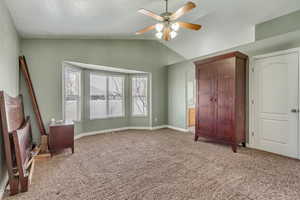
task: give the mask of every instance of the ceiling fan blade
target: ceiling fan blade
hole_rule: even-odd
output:
[[[169,41],[171,38],[170,34],[171,30],[169,27],[165,27],[167,28],[164,28],[163,33],[163,38],[165,41]]]
[[[153,26],[149,26],[143,29],[138,31],[137,33],[136,31],[136,35],[144,34],[144,33],[152,30],[155,29],[155,25],[151,25]]]
[[[170,16],[171,21],[172,20],[175,20],[179,18],[185,14],[190,11],[197,6],[196,5],[196,4],[192,2],[188,2],[188,3],[183,6],[183,7],[179,9],[174,13]]]
[[[195,24],[184,22],[176,22],[178,23],[180,27],[193,30],[198,30],[202,28],[202,26],[197,24]]]
[[[164,21],[164,18],[150,11],[144,9],[140,9],[138,12],[153,18],[159,21]]]

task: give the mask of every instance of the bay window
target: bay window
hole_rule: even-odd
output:
[[[135,76],[137,77],[132,77],[131,81],[132,89],[132,113],[133,116],[147,116],[148,111],[148,107],[147,90],[148,80],[147,76]]]
[[[120,117],[124,116],[124,76],[118,75],[109,75],[98,73],[90,73],[90,101],[89,99],[90,114],[89,119],[100,119],[112,117]]]
[[[77,68],[70,67],[66,67],[64,68],[63,79],[64,86],[63,91],[63,108],[64,108],[63,112],[64,120],[71,121],[80,121],[81,119],[81,70]]]

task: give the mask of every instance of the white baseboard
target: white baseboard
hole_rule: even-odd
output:
[[[162,126],[158,126],[152,127],[151,131],[152,130],[156,130],[166,128],[168,128],[168,125],[160,125]]]
[[[83,133],[76,135],[74,139],[76,140],[81,138],[83,137],[96,135],[106,133],[111,133],[115,132],[120,131],[128,130],[128,127],[122,127],[124,128],[109,129],[97,131]]]
[[[161,125],[163,126],[149,127],[125,127],[113,129],[109,129],[97,131],[83,133],[76,135],[74,139],[76,140],[83,137],[96,135],[106,133],[111,133],[120,131],[131,130],[156,130],[164,128],[168,128],[168,125]]]
[[[152,130],[152,127],[138,127],[132,126],[134,127],[126,127],[126,130]]]
[[[0,200],[2,200],[4,195],[6,185],[8,181],[8,175],[9,174],[5,173],[4,177],[0,184]]]
[[[173,126],[169,125],[167,127],[171,129],[176,130],[182,132],[189,132],[189,130],[187,129],[185,129]]]
[[[248,148],[260,150],[260,148],[254,144],[248,143],[247,141],[246,146]]]
[[[168,128],[168,125],[160,125],[162,126],[148,127],[127,127],[127,130],[157,130],[165,128]]]

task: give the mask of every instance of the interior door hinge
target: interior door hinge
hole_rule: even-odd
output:
[[[251,103],[254,104],[254,100],[251,100]]]
[[[252,68],[251,71],[254,72],[254,68]]]
[[[254,136],[254,132],[252,130],[252,136]]]

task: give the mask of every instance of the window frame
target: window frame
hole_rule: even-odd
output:
[[[89,80],[87,85],[88,89],[87,102],[88,100],[88,114],[87,118],[90,120],[98,120],[107,119],[120,118],[124,118],[126,117],[125,112],[126,108],[125,107],[125,86],[126,76],[122,74],[114,74],[98,71],[89,71],[88,77],[89,76],[88,80]],[[107,96],[106,97],[106,115],[105,117],[101,117],[91,118],[91,114],[90,111],[91,107],[90,100],[91,93],[90,92],[90,79],[92,74],[94,75],[105,76],[106,80],[106,92]],[[122,115],[116,115],[114,116],[109,114],[109,77],[121,77],[122,79],[123,85],[122,90],[123,94],[122,105]]]
[[[142,74],[144,75],[132,75],[130,79],[130,84],[131,86],[130,91],[131,107],[131,116],[134,117],[148,117],[149,113],[149,102],[150,104],[149,99],[149,93],[148,95],[149,89],[149,77],[150,76]],[[147,109],[145,114],[134,114],[134,105],[133,88],[133,79],[136,78],[146,78],[146,102],[147,100],[146,105],[147,103],[146,109]]]
[[[125,117],[125,94],[126,96],[125,91],[125,79],[126,79],[125,75],[124,75],[111,74],[107,76],[107,88],[108,88],[107,92],[109,92],[109,77],[121,77],[122,79],[122,95],[123,93],[122,98],[122,115],[110,115],[109,112],[109,98],[107,98],[107,108],[108,118],[120,118]]]
[[[80,69],[80,68],[68,65],[64,65],[63,67],[62,74],[62,118],[64,121],[68,121],[66,119],[66,109],[65,92],[65,87],[66,83],[65,76],[66,70],[68,70],[68,69],[74,72],[79,72],[79,98],[77,106],[78,113],[77,114],[77,119],[75,120],[71,120],[74,122],[81,122],[82,120],[82,95],[82,81],[83,79],[82,74],[82,69]]]

